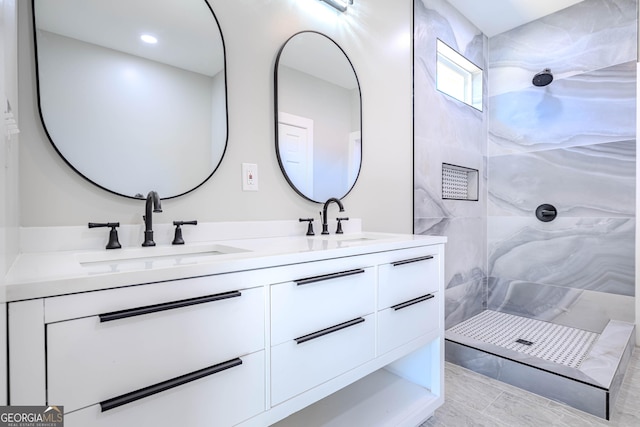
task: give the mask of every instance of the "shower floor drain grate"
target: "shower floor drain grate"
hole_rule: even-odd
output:
[[[566,366],[577,369],[597,339],[599,334],[583,330],[508,314],[487,310],[449,329],[450,331],[460,335],[478,340]]]

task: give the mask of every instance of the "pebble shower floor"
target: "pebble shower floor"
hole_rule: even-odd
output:
[[[578,368],[599,336],[599,334],[583,330],[542,321],[494,311],[487,310],[475,316],[450,328],[451,332],[522,353],[573,368]]]

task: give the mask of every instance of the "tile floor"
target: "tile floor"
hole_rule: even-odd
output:
[[[636,349],[629,365],[621,390],[609,421],[595,417],[562,404],[525,391],[450,363],[445,363],[445,404],[426,422],[421,427],[539,427],[557,426],[568,427],[604,426],[615,427],[640,427],[640,350]]]

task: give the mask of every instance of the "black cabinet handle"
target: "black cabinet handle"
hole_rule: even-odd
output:
[[[232,291],[229,292],[206,296],[152,305],[130,309],[101,314],[99,316],[101,323],[111,321],[147,314],[180,308],[199,304],[217,301],[235,297],[241,297],[241,291]]]
[[[184,375],[159,383],[128,393],[100,402],[101,411],[104,412],[135,401],[142,399],[166,390],[180,386],[185,384],[242,364],[242,361],[239,357],[231,360],[218,364]]]
[[[392,263],[393,266],[398,266],[416,262],[418,262],[433,259],[433,255],[429,255],[427,256],[426,256],[415,258],[400,261]]]
[[[396,311],[413,305],[421,302],[426,301],[435,297],[433,294],[429,294],[422,296],[390,307]]]
[[[326,328],[322,330],[305,335],[295,339],[296,343],[299,344],[321,337],[340,330],[353,326],[360,323],[364,323],[365,319],[361,317],[359,317],[343,323]]]
[[[296,285],[298,286],[317,282],[327,280],[344,277],[357,274],[363,273],[366,271],[363,269],[355,269],[346,271],[311,277],[295,280]]]

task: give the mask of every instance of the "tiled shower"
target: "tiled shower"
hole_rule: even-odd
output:
[[[414,233],[448,235],[446,270],[446,326],[447,330],[487,310],[525,318],[603,335],[600,343],[616,344],[611,335],[628,336],[626,322],[634,323],[635,269],[635,216],[637,0],[587,0],[538,20],[489,39],[444,0],[415,0],[414,7],[414,159]],[[481,112],[435,90],[435,39],[441,39],[484,70],[484,100]],[[480,170],[478,201],[442,200],[440,172],[442,163]],[[554,74],[554,81],[546,87],[533,87],[531,77],[547,67]],[[558,214],[554,221],[542,222],[534,214],[540,204],[553,204]],[[580,377],[586,372],[565,372],[561,374]],[[611,384],[616,382],[620,373],[613,369]],[[621,359],[629,349],[622,346]],[[606,350],[596,345],[595,352]]]

